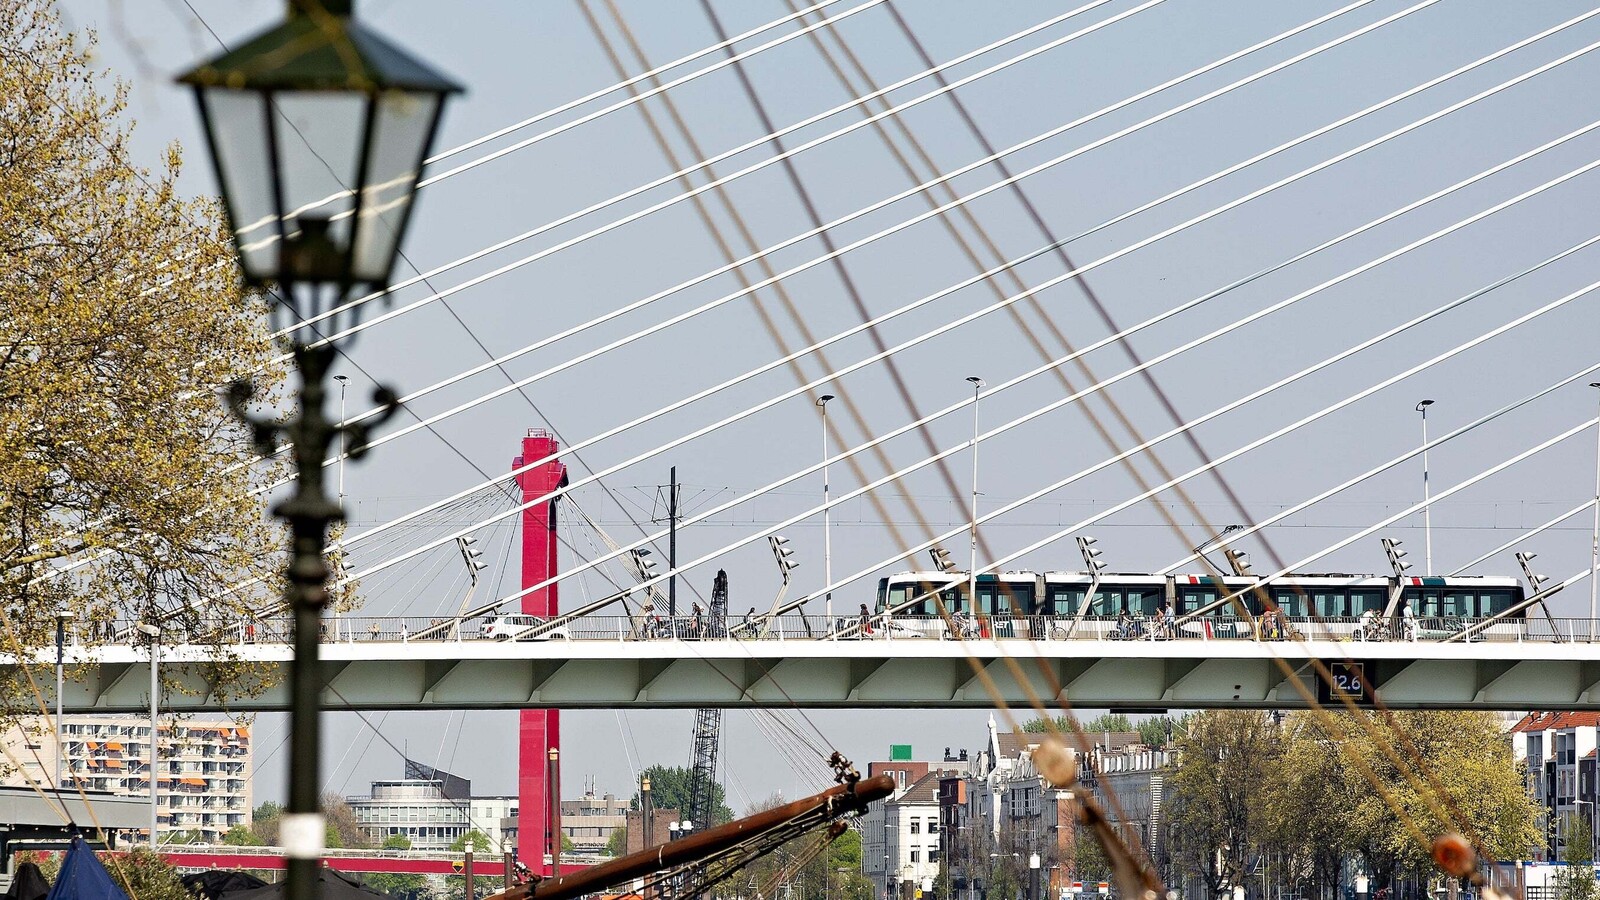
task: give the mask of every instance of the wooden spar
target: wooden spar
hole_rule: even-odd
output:
[[[880,776],[834,787],[818,794],[715,827],[678,840],[652,847],[573,874],[534,881],[491,896],[488,900],[569,900],[660,871],[700,860],[780,827],[798,816],[821,809],[834,816],[853,810],[864,811],[868,803],[892,796],[895,785],[889,776]]]

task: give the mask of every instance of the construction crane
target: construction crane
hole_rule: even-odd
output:
[[[713,826],[716,811],[715,794],[717,757],[721,738],[722,711],[719,707],[697,709],[691,749],[690,797],[688,809],[684,810],[688,823],[695,829],[705,829]],[[719,570],[714,581],[705,633],[708,638],[725,637],[728,605],[728,579],[725,570]]]

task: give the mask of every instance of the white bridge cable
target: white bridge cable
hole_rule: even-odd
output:
[[[912,76],[869,95],[838,106],[789,126],[782,130],[739,146],[679,171],[590,206],[545,225],[497,243],[455,261],[390,286],[391,291],[407,287],[535,236],[587,215],[670,183],[720,161],[758,147],[776,138],[824,120],[852,108],[855,103],[875,98],[976,58],[1111,1],[1107,0],[1093,0],[1083,6],[1059,15]],[[326,312],[325,316],[335,315],[355,306],[383,298],[386,292],[375,292],[352,300]],[[1144,6],[1155,5],[1163,0],[1152,0]],[[1006,66],[1021,60],[1017,58],[1002,64]],[[423,181],[419,186],[438,180],[431,178]],[[635,99],[643,100],[646,96],[642,94]],[[919,98],[914,102],[920,102],[928,98]],[[773,157],[774,162],[783,157]],[[1060,45],[1058,41],[1049,46]]]
[[[818,28],[828,26],[881,4],[884,0],[867,0],[861,4],[822,21],[810,24],[755,47],[659,86],[574,119],[472,161],[420,180],[416,186],[418,190],[549,138],[569,131],[647,98],[733,64],[738,61],[807,34]],[[288,219],[297,217],[351,195],[348,190],[341,190],[318,200],[309,202],[287,214]],[[385,292],[376,292],[306,321],[308,325],[338,311],[383,296]],[[277,223],[277,216],[268,216],[239,230],[240,235]],[[257,248],[276,242],[278,236],[273,235],[241,246],[245,249]],[[349,217],[354,211],[347,210],[330,217],[335,221]],[[1111,0],[1095,0],[1103,4]],[[427,276],[418,276],[418,281]]]
[[[1497,205],[1376,259],[1363,264],[1314,288],[1260,310],[1206,335],[1150,359],[1139,365],[1107,378],[1096,384],[1056,401],[989,431],[979,437],[980,441],[996,435],[1062,407],[1084,396],[1137,373],[1244,325],[1273,313],[1357,274],[1368,270],[1400,255],[1455,231],[1522,200],[1562,183],[1600,166],[1600,159],[1509,200],[1503,201]],[[942,452],[932,455],[882,478],[846,492],[828,503],[827,507],[835,506],[922,468],[969,446],[971,442],[965,442]],[[667,575],[701,564],[723,553],[745,545],[822,511],[823,505],[817,507],[729,544],[711,554],[679,567],[670,572],[656,574],[646,585]],[[689,525],[731,508],[749,497],[758,496],[820,469],[824,463],[819,461],[775,482],[684,520],[681,525]],[[1529,319],[1569,302],[1583,292],[1579,292],[1555,302],[1508,325],[1458,347],[1454,350],[1396,378],[1401,378],[1465,350]],[[1179,429],[1175,429],[1143,443],[1139,447],[1115,456],[1083,475],[1117,463],[1138,450],[1151,445],[1157,441],[1186,430],[1202,420],[1196,420]],[[838,454],[830,458],[827,463],[836,462],[860,451],[871,444],[884,441],[919,426],[922,422],[916,422],[899,428],[869,442]],[[495,604],[504,604],[553,583],[568,575],[583,570],[579,567],[528,587],[522,591],[497,600]],[[986,392],[991,394],[1045,371],[1071,357],[1069,356],[1045,365]],[[1149,320],[1075,352],[1079,354],[1090,352],[1149,324]],[[965,406],[972,401],[965,400],[925,417],[924,421],[933,419]],[[1007,510],[1058,488],[1059,484],[1034,494],[1001,508]],[[1158,492],[1194,474],[1210,470],[1206,466],[1175,481],[1170,481],[1153,490]],[[432,548],[424,547],[411,551],[384,564],[389,565]],[[550,493],[533,502],[541,502],[572,488],[571,486]],[[939,541],[935,540],[924,543],[908,552],[915,552],[923,547],[931,546]],[[1242,450],[1237,452],[1212,464],[1217,466]],[[1118,511],[1125,506],[1113,507],[1103,515]],[[1312,420],[1308,418],[1293,426],[1290,430]],[[961,533],[959,528],[950,534]],[[1329,413],[1332,409],[1323,411],[1322,415]],[[1346,402],[1356,402],[1357,397]]]
[[[1228,291],[1286,267],[1317,252],[1328,248],[1406,213],[1423,205],[1489,176],[1517,163],[1586,132],[1596,126],[1592,125],[1587,128],[1578,130],[1543,145],[1471,177],[1405,206],[1395,211],[1349,231],[1333,239],[1299,254],[1279,264],[1260,271],[1237,281],[1220,289],[1177,308],[1167,313],[1125,330],[1119,334],[1107,339],[1084,348],[1079,353],[1086,353],[1105,345],[1109,341],[1130,335],[1146,327],[1194,306],[1216,297]],[[375,536],[378,532],[407,523],[465,498],[478,491],[495,486],[499,481],[489,481],[479,486],[438,501],[422,509],[415,511],[390,522],[349,538],[339,545],[342,550],[367,538]],[[869,447],[902,433],[907,429],[900,429],[865,445],[858,449]],[[517,474],[549,460],[540,460],[526,465],[521,469],[508,473],[508,477],[513,477]],[[924,418],[920,422],[927,422],[960,406],[956,406]],[[789,480],[801,477],[820,467],[819,465],[798,473]],[[1046,247],[1023,259],[1026,259],[1049,251],[1052,247]],[[579,449],[593,442],[586,442],[569,447],[569,451]],[[64,567],[54,570],[52,574],[67,571],[71,568],[76,568],[77,563],[70,567]],[[1080,272],[1106,261],[1103,259],[1083,268]],[[1077,273],[1073,272],[1054,280],[1058,282]],[[246,586],[238,585],[228,591],[231,593]],[[962,284],[978,283],[978,277]],[[1047,371],[1049,367],[1044,367],[1036,371]],[[821,384],[824,380],[818,380],[812,385]],[[1069,360],[1074,357],[1069,355],[1062,360]],[[603,562],[611,557],[607,557],[595,562]],[[557,458],[561,454],[555,454],[550,460]],[[52,577],[50,574],[42,577]],[[777,483],[781,485],[787,481]],[[1033,290],[1044,289],[1040,287]]]
[[[1006,61],[963,78],[812,140],[798,145],[686,192],[635,212],[461,283],[445,290],[383,313],[328,336],[325,340],[335,340],[380,324],[440,298],[445,297],[559,252],[572,246],[724,185],[805,151],[966,85],[1126,17],[1165,0],[1148,0],[1144,4],[1092,26],[1084,28]],[[1137,101],[1186,79],[1231,61],[1293,33],[1297,33],[1345,11],[1340,10],[1292,30],[1284,35],[1260,43],[1195,71],[1171,80],[1097,112],[1073,121],[994,155],[984,157],[872,207],[868,211],[898,200],[917,195],[920,191],[991,163],[996,159],[1048,139],[1076,125]],[[795,125],[705,160],[693,167],[672,174],[608,200],[562,218],[518,237],[503,241],[495,247],[508,245],[567,223],[576,218],[654,187],[674,181],[703,167],[723,160],[733,153],[765,144],[799,126]],[[1186,104],[1169,113],[1169,117],[1222,93],[1235,89],[1330,48],[1349,41],[1435,3],[1441,0],[1423,0],[1418,4],[1354,31],[1334,41],[1297,55],[1245,80]],[[835,111],[855,108],[858,104],[897,87],[898,83],[845,103]],[[338,314],[354,303],[366,301],[359,298],[322,314],[328,316]],[[1374,0],[1356,0],[1348,9],[1364,5]],[[840,224],[836,221],[825,228]]]
[[[1578,514],[1595,506],[1597,500],[1589,499],[1582,504],[1540,525],[1521,533],[1511,540],[1447,573],[1448,577],[1456,576],[1523,541],[1535,536]]]
[[[458,154],[577,108],[605,96],[630,87],[706,56],[734,46],[758,35],[834,5],[843,0],[822,0],[817,3],[663,64],[602,89],[590,93],[433,155],[424,160],[424,165],[433,165]],[[769,42],[746,53],[743,58],[777,45]],[[707,69],[693,74],[697,77],[712,71]],[[810,33],[808,29],[795,32],[796,36]],[[830,25],[837,19],[817,23]]]
[[[1152,119],[1067,154],[853,242],[732,293],[706,303],[598,349],[425,419],[427,425],[467,410],[621,346],[731,302],[983,196],[1152,123]],[[927,303],[1050,252],[1065,244],[1093,234],[1393,104],[1599,13],[1599,8],[1284,143],[1061,240],[990,269],[952,289],[924,298]],[[875,210],[913,193],[905,192],[729,264],[511,352],[406,395],[403,403],[452,385],[710,279]],[[1596,43],[1454,104],[1446,108],[1270,186],[1270,191],[1417,129],[1494,94],[1517,85],[1600,46]],[[414,425],[373,438],[372,447],[425,426]],[[908,307],[866,323],[868,328],[914,307]],[[378,413],[375,409],[353,416],[350,421],[361,421]],[[829,343],[825,340],[799,353],[808,353]],[[865,329],[857,329],[831,339],[839,340]],[[325,460],[325,466],[341,458],[337,454]],[[939,184],[941,178],[918,187]]]
[[[1579,23],[1600,13],[1599,8],[1570,19],[1449,72],[1431,79],[1401,93],[1271,149],[1119,215],[1059,242],[1065,244],[1119,223],[1177,197],[1211,183],[1255,163],[1298,145],[1453,78]],[[599,324],[623,313],[656,301],[678,291],[697,284],[766,255],[775,252],[801,240],[807,239],[854,218],[880,208],[886,204],[913,194],[916,190],[937,184],[940,180],[934,180],[874,206],[865,209],[771,247],[733,263],[654,295],[616,312],[591,321],[568,331],[541,340],[520,350],[505,355],[403,397],[402,402],[409,401],[493,368],[582,330]],[[1566,56],[1452,106],[1443,111],[1359,148],[1357,152],[1404,133],[1412,128],[1419,127],[1441,116],[1542,73],[1592,49],[1593,45],[1583,50]],[[835,253],[831,253],[810,262],[781,273],[773,278],[751,286],[748,290],[752,292],[787,277],[833,259],[836,255],[847,252],[893,232],[886,231],[838,249]],[[1055,250],[1059,244],[1052,244],[1018,258],[1012,262],[990,269],[980,278],[975,278],[963,283],[960,287],[978,283],[985,278],[1019,264]],[[443,418],[499,396],[513,389],[518,390],[525,386],[523,382],[427,420],[427,424],[432,424]],[[941,214],[956,205],[983,195],[986,191],[952,202],[903,224],[908,227],[936,213]],[[94,560],[90,558],[55,568],[40,577],[47,579],[72,570]],[[1033,169],[996,184],[995,189],[1006,186],[1039,170]],[[370,410],[349,418],[344,422],[360,422],[375,415],[377,410]],[[256,494],[269,491],[293,479],[288,479],[256,489]],[[1006,155],[1027,144],[1025,143],[993,155],[990,160]],[[379,436],[373,441],[374,445],[392,439],[394,434]],[[746,292],[740,292],[721,299],[718,304],[740,297]],[[568,449],[575,451],[593,443],[589,441]],[[325,466],[344,457],[342,453],[326,461]],[[926,299],[931,302],[945,295],[941,292]],[[1347,158],[1348,154],[1331,160],[1329,164]],[[874,325],[886,319],[881,317],[869,324]],[[1269,39],[1269,43],[1285,37],[1280,34],[1277,38]],[[354,543],[361,536],[354,536],[349,541]],[[813,346],[826,346],[826,341]],[[504,477],[512,477],[518,472],[513,472]],[[277,452],[282,453],[286,448],[280,447]],[[423,274],[417,280],[429,277]],[[1307,170],[1304,174],[1310,174],[1313,170]],[[901,310],[890,315],[898,315]],[[837,340],[848,335],[841,335]]]
[[[1600,363],[1583,369],[1544,388],[1429,441],[1425,446],[1414,447],[1384,463],[1247,527],[1239,529],[1211,542],[1209,549],[1220,549],[1260,531],[1331,497],[1357,484],[1414,458],[1426,451],[1464,434],[1525,405],[1540,399],[1600,369]],[[1504,550],[1513,544],[1593,505],[1592,500],[1551,522],[1530,531],[1450,574],[1454,575]],[[1157,570],[1154,574],[1165,575],[1198,558],[1199,554],[1192,553]],[[1428,508],[1438,497],[1431,497],[1422,505]],[[1584,245],[1600,241],[1598,237],[1589,241]]]
[[[1106,517],[1157,495],[1162,491],[1204,472],[1299,427],[1313,417],[1308,417],[1293,424],[1124,501],[1112,508],[1054,533],[1012,553],[983,564],[980,570],[992,570],[1053,543],[1073,532],[1090,526]],[[1261,578],[1251,586],[1178,617],[1179,624],[1234,600],[1256,588],[1289,574],[1318,559],[1415,513],[1426,504],[1419,502],[1308,557]],[[1504,461],[1436,495],[1435,499],[1450,496],[1589,428],[1600,422],[1599,416],[1582,423],[1561,434]],[[1344,406],[1438,362],[1442,356],[1384,381],[1312,416],[1319,416]],[[1582,290],[1473,341],[1479,343],[1559,304],[1600,287],[1599,281]],[[891,614],[947,588],[966,583],[967,575],[963,574],[890,610]],[[1069,479],[978,518],[979,524],[1074,480]],[[832,590],[868,575],[903,555],[896,555],[836,582],[823,590]],[[937,540],[925,542],[905,552],[913,553],[935,545],[941,540],[965,533],[967,527],[948,531]],[[1569,384],[1590,372],[1600,370],[1598,364],[1564,380],[1560,384]],[[820,591],[785,605],[785,609],[794,609],[805,601],[821,595]],[[1448,352],[1452,355],[1467,345]]]
[[[1181,624],[1220,606],[1234,601],[1255,588],[1272,583],[1323,557],[1371,535],[1425,508],[1434,500],[1454,495],[1544,450],[1600,424],[1600,417],[1594,417],[1575,426],[1442,491],[1427,501],[1419,501],[1392,515],[1387,517],[1308,556],[1261,578],[1249,587],[1229,594],[1198,609],[1182,615],[1175,620],[1175,624]],[[1563,588],[1573,582],[1578,576],[1562,581]],[[1580,575],[1587,578],[1589,571],[1586,567]],[[1585,371],[1592,372],[1600,369],[1599,365]],[[1600,286],[1599,281],[1587,290]]]
[[[1127,247],[1085,264],[1077,269],[1047,280],[1027,291],[948,323],[915,338],[801,386],[748,409],[672,441],[626,462],[602,471],[590,477],[602,477],[624,467],[646,459],[650,456],[670,449],[722,426],[739,420],[834,379],[914,344],[947,332],[1010,303],[1016,302],[1031,294],[1048,288],[1132,252],[1171,234],[1217,215],[1240,204],[1359,151],[1363,148],[1357,148],[1254,192]],[[1158,315],[1146,321],[1089,345],[1055,363],[1045,365],[1034,372],[1048,371],[1061,361],[1067,361],[1129,335],[1217,297],[1226,292],[1286,267],[1296,262],[1391,220],[1416,208],[1485,178],[1553,147],[1600,128],[1600,120],[1556,139],[1410,204],[1297,255],[1281,263],[1260,271]],[[1003,266],[987,272],[982,273],[934,294],[845,331],[823,344],[849,336],[867,327],[874,325],[982,280],[997,271],[1004,270]],[[1423,242],[1436,238],[1475,221],[1581,174],[1585,170],[1577,170],[1491,208],[1429,237]],[[405,523],[410,517],[424,514],[431,508],[453,501],[461,496],[486,489],[494,483],[484,483],[401,517],[348,538],[344,542],[345,547],[384,530]],[[621,430],[654,417],[660,413],[651,413],[646,416],[567,449],[580,449],[596,440],[611,436]],[[786,362],[787,358],[757,368],[710,391],[745,380]],[[505,477],[510,477],[559,457],[564,450],[547,458],[529,462],[521,470],[514,470]],[[536,499],[519,508],[523,508],[559,495],[560,491]],[[1053,248],[1048,246],[1021,258],[1025,260],[1049,251]],[[588,479],[581,479],[570,484],[565,490],[582,486]],[[680,401],[659,412],[670,411],[679,407],[686,401]],[[956,406],[920,420],[924,422],[943,414]],[[1392,133],[1368,143],[1368,145],[1394,137]],[[1349,277],[1361,270],[1354,270],[1341,277]],[[809,348],[796,353],[801,354],[809,352]],[[702,391],[696,398],[705,395],[708,391]],[[1600,46],[1599,41],[1589,49]],[[890,433],[900,434],[903,430]]]

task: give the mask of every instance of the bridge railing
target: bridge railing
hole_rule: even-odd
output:
[[[990,616],[962,617],[952,620],[930,616],[843,616],[787,615],[769,619],[761,615],[739,615],[720,620],[690,615],[673,617],[653,615],[591,616],[556,625],[541,618],[516,615],[482,616],[458,620],[438,617],[337,615],[324,618],[323,639],[326,643],[397,642],[743,640],[748,641],[833,640],[1001,640],[1062,641],[1085,640],[1270,640],[1331,639],[1343,641],[1444,641],[1476,625],[1468,641],[1551,642],[1588,642],[1600,636],[1600,624],[1587,619],[1534,617],[1493,620],[1465,617],[1410,617],[1382,620],[1348,617],[1281,617],[1276,621],[1211,615],[1176,625],[1150,617]],[[201,620],[164,633],[162,643],[280,644],[289,642],[293,627],[286,617],[239,620]],[[74,633],[71,638],[93,637],[98,644],[108,635],[124,633],[126,623],[113,622],[90,633]],[[136,633],[133,643],[143,644],[143,635]]]

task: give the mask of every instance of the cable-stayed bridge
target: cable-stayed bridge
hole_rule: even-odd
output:
[[[1588,447],[1600,374],[1593,267],[1600,122],[1583,99],[1600,71],[1600,11],[1572,2],[1494,11],[1440,0],[1262,4],[1235,19],[1182,0],[1092,0],[1058,12],[989,8],[946,22],[884,0],[827,0],[760,22],[752,9],[707,3],[705,22],[636,10],[586,20],[599,49],[557,106],[511,112],[431,159],[410,264],[388,296],[352,297],[339,313],[351,385],[393,380],[407,405],[348,478],[358,522],[336,541],[340,620],[330,622],[328,708],[573,708],[724,705],[1049,707],[1061,695],[1078,707],[1304,706],[1310,660],[1353,659],[1390,706],[1589,707],[1597,665],[1583,625],[1475,641],[1400,641],[1204,639],[813,640],[804,627],[753,640],[630,640],[637,615],[685,616],[719,568],[767,615],[852,616],[878,579],[940,550],[959,604],[960,571],[1093,571],[1068,542],[1148,515],[1124,540],[1099,544],[1125,571],[1230,573],[1248,547],[1263,585],[1302,572],[1372,571],[1356,550],[1404,530],[1415,573],[1512,573],[1530,538],[1562,569],[1591,565],[1589,540],[1558,542],[1560,523],[1596,513]],[[124,645],[95,650],[66,694],[71,709],[141,710],[147,648]],[[565,641],[437,640],[436,620],[578,613]],[[288,650],[267,638],[279,606],[266,579],[225,588],[257,611],[254,636],[218,646],[277,673]],[[215,708],[199,647],[161,649],[173,708]],[[1547,522],[1491,523],[1493,535],[1456,530],[1474,502],[1533,498],[1570,510]],[[150,615],[174,629],[215,597],[173,596]],[[1361,501],[1376,509],[1359,528],[1331,529],[1319,515]],[[690,480],[687,504],[645,495],[675,466]],[[107,551],[90,547],[39,578],[83,577]],[[1058,523],[1020,524],[1035,503],[1083,503]],[[285,489],[279,470],[252,471],[263,497]],[[229,709],[281,709],[277,688]],[[829,527],[843,509],[858,510],[867,527]],[[373,418],[355,391],[348,421]]]
[[[327,709],[400,710],[436,709],[786,707],[989,708],[999,700],[1018,708],[1066,701],[1084,708],[1146,709],[1232,707],[1305,708],[1320,695],[1310,661],[1322,661],[1347,678],[1359,671],[1389,708],[1600,709],[1600,643],[1588,641],[1588,620],[1569,620],[1566,639],[1398,642],[1207,640],[838,640],[794,638],[630,641],[615,638],[540,642],[359,640],[325,645]],[[110,646],[68,657],[74,673],[62,697],[69,712],[148,712],[148,652],[142,648]],[[161,650],[162,677],[175,688],[162,697],[163,707],[182,712],[284,710],[288,701],[281,682],[256,697],[218,698],[206,687],[205,664],[219,654],[217,648],[178,646]],[[281,674],[292,654],[287,643],[256,643],[221,648],[232,661],[260,663],[268,674]]]

